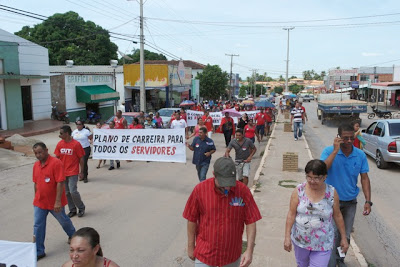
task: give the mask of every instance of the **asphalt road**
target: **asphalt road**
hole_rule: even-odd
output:
[[[77,229],[87,226],[93,227],[99,231],[104,255],[109,258],[114,260],[121,266],[193,266],[193,262],[186,256],[187,237],[186,232],[186,221],[181,216],[188,197],[198,180],[194,166],[191,162],[192,152],[187,149],[187,164],[178,163],[138,162],[121,162],[121,168],[108,172],[108,164],[99,169],[95,168],[98,160],[89,160],[89,184],[79,183],[78,189],[86,206],[86,214],[83,218],[73,217],[72,221]],[[33,201],[32,161],[12,168],[0,170],[0,227],[0,239],[5,240],[28,242],[32,241],[33,214],[32,199]],[[50,214],[47,221],[46,250],[47,257],[38,262],[39,267],[49,266],[50,267],[59,266],[69,259],[68,252],[67,236],[53,217]],[[44,141],[52,153],[58,140],[58,132],[35,136],[36,139]],[[217,158],[223,155],[225,148],[222,134],[214,134],[213,138],[217,146],[217,151],[213,156],[212,164]],[[261,145],[257,144],[257,152],[252,163],[251,182],[261,159],[260,152],[263,151],[267,142],[263,141]],[[212,177],[212,169],[211,165],[207,176]],[[14,161],[11,157],[8,161]]]
[[[371,180],[372,196],[373,205],[372,212],[369,216],[363,216],[362,212],[365,199],[361,189],[358,199],[358,205],[354,228],[355,240],[367,262],[376,266],[399,266],[400,258],[400,209],[398,208],[400,189],[400,167],[395,165],[388,169],[383,170],[377,168],[375,162],[371,157],[367,156],[370,169],[369,176]],[[330,122],[322,126],[316,115],[317,102],[315,101],[304,103],[309,119],[304,128],[307,140],[311,149],[314,158],[319,158],[324,147],[333,144],[334,137],[336,136],[339,122]],[[362,123],[361,128],[365,129],[374,121],[367,118],[366,114],[362,114]],[[362,188],[360,182],[358,187]]]

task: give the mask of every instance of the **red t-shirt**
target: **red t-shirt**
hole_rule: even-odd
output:
[[[266,124],[265,123],[266,117],[265,115],[267,114],[263,113],[259,112],[260,113],[257,113],[254,119],[256,120],[256,124],[257,126],[262,125]]]
[[[116,117],[114,117],[115,129],[125,129],[124,125],[124,121],[125,119],[126,118],[122,117],[119,119]]]
[[[144,128],[143,125],[139,124],[135,125],[131,124],[127,127],[130,129],[143,129]]]
[[[304,115],[306,111],[305,107],[301,106],[302,111],[303,109],[302,118],[304,118]]]
[[[60,160],[49,155],[44,166],[42,166],[40,161],[35,162],[33,169],[33,181],[36,185],[36,191],[33,203],[33,205],[42,209],[50,210],[54,210],[54,206],[56,198],[57,188],[57,183],[65,181],[64,169],[61,161]],[[65,188],[64,187],[61,196],[61,205],[64,206],[67,204],[67,200],[65,192]]]
[[[231,188],[227,197],[215,188],[214,178],[209,178],[197,185],[194,189],[187,202],[183,213],[183,217],[191,222],[197,223],[196,236],[196,244],[194,252],[195,258],[208,265],[213,266],[223,266],[235,261],[240,257],[242,248],[242,237],[245,225],[251,224],[261,219],[261,215],[250,191],[247,186],[240,182],[236,182],[236,186]]]
[[[207,131],[212,131],[213,129],[213,121],[211,116],[208,116],[208,117],[205,115],[203,115],[202,118],[207,129]]]
[[[80,143],[73,139],[69,142],[64,142],[66,141],[62,140],[58,143],[55,149],[54,153],[62,162],[64,166],[65,176],[69,176],[78,175],[79,173],[79,166],[80,158],[84,156],[85,152]]]
[[[248,125],[246,125],[244,129],[246,139],[247,138],[254,138],[255,136],[255,128],[256,128],[255,126],[251,127]]]
[[[263,113],[265,114],[265,118],[266,122],[272,122],[272,119],[270,114],[268,113]]]

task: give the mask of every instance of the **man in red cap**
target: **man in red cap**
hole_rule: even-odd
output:
[[[261,220],[261,215],[250,191],[243,183],[236,183],[236,169],[235,164],[231,158],[222,157],[216,160],[214,164],[214,174],[215,178],[210,178],[198,184],[194,189],[187,202],[183,213],[183,217],[188,220],[187,226],[188,236],[188,257],[195,261],[196,266],[213,266],[246,267],[251,264],[255,244],[256,230],[256,221]],[[241,257],[242,243],[242,236],[246,224],[247,242],[247,248]]]

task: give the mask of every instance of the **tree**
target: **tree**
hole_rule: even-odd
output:
[[[281,74],[279,77],[279,81],[285,81],[285,80]]]
[[[140,49],[134,49],[133,51],[132,49],[132,54],[127,54],[128,57],[132,58],[132,60],[127,59],[123,57],[119,59],[119,63],[120,65],[124,64],[128,64],[135,63],[140,61]],[[144,53],[144,59],[147,60],[167,60],[166,56],[160,53],[160,54],[155,53],[147,50],[145,48]]]
[[[242,85],[240,88],[239,93],[239,97],[241,98],[245,98],[247,94],[248,86],[246,86]]]
[[[288,79],[296,79],[298,77],[296,76],[292,76]]]
[[[277,86],[272,90],[276,93],[281,94],[283,91],[283,87],[281,86]]]
[[[55,14],[39,24],[32,27],[24,26],[20,31],[15,33],[17,35],[28,40],[48,48],[50,65],[59,65],[64,64],[65,60],[73,60],[76,65],[108,65],[111,59],[117,59],[117,45],[110,41],[110,36],[108,31],[90,21],[86,21],[75,12],[70,11],[63,14]]]
[[[264,86],[260,84],[256,84],[256,93],[254,97],[256,97],[260,95],[264,95],[266,92],[266,88],[264,88]]]
[[[289,86],[289,91],[290,91],[294,94],[298,94],[300,92],[304,89],[304,86],[296,84],[293,84]]]
[[[203,98],[208,99],[214,99],[218,98],[223,95],[225,95],[227,86],[229,80],[229,76],[227,72],[223,71],[218,65],[212,65],[208,64],[203,70],[203,72],[197,74],[196,79],[199,79],[200,85],[200,94]]]
[[[326,77],[326,72],[325,71],[321,71],[320,78],[321,76],[321,80],[324,80],[325,75]]]

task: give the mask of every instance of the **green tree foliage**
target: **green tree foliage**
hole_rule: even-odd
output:
[[[296,76],[292,76],[288,79],[296,79],[298,77]]]
[[[123,57],[119,59],[119,64],[128,64],[135,63],[140,61],[140,49],[134,49],[132,52],[132,54],[128,54],[125,56],[127,56],[133,59],[134,60],[130,60]],[[160,54],[155,53],[147,50],[145,48],[144,53],[144,59],[147,60],[167,60],[166,56],[160,53]]]
[[[60,65],[64,64],[65,60],[73,60],[76,65],[108,65],[111,59],[117,59],[117,45],[110,41],[110,36],[108,31],[90,21],[86,21],[75,12],[70,11],[63,14],[55,14],[43,22],[32,27],[25,26],[19,31],[14,34],[48,48],[50,65]]]
[[[258,97],[260,95],[264,95],[266,92],[266,88],[263,87],[265,86],[258,84],[256,84],[256,93],[255,97]]]
[[[246,86],[242,85],[240,88],[239,93],[239,97],[241,98],[245,98],[247,94],[248,86]]]
[[[277,86],[272,90],[276,93],[281,94],[283,91],[283,87],[281,86]]]
[[[285,81],[285,77],[284,79],[282,75],[279,76],[279,81]]]
[[[289,91],[290,91],[294,94],[298,94],[300,92],[304,89],[304,86],[303,85],[293,84],[291,85],[289,85]]]
[[[303,79],[306,80],[323,80],[326,75],[326,73],[327,72],[323,71],[319,74],[313,70],[305,70],[307,71],[303,71]]]
[[[218,65],[212,65],[208,64],[203,70],[203,72],[197,74],[196,79],[199,79],[200,85],[200,94],[203,98],[208,99],[216,99],[221,96],[225,95],[227,86],[229,80],[229,76],[227,72],[223,71]]]

